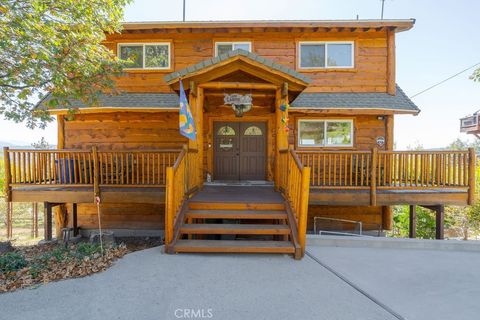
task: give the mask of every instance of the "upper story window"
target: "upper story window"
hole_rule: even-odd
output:
[[[352,40],[351,42],[299,42],[299,68],[304,69],[313,69],[336,68],[354,68],[354,44]]]
[[[132,62],[126,67],[129,69],[170,69],[170,59],[171,55],[170,50],[170,43],[130,43],[126,44],[118,44],[118,55],[121,60],[129,60]]]
[[[310,119],[308,120],[299,120],[298,127],[298,145],[304,147],[348,147],[353,146],[353,120],[328,120]]]
[[[216,42],[215,45],[215,54],[216,56],[227,53],[234,50],[239,49],[243,49],[243,50],[251,52],[251,42]]]

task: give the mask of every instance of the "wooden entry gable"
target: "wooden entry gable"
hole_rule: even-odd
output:
[[[259,56],[254,53],[239,49],[201,62],[165,76],[165,80],[174,90],[178,90],[180,79],[184,80],[184,89],[189,89],[190,82],[192,81],[198,84],[210,82],[217,80],[220,78],[239,71],[249,74],[279,87],[287,83],[290,90],[298,93],[302,91],[307,87],[311,80],[302,74],[273,61]]]

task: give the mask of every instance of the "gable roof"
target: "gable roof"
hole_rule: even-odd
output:
[[[281,64],[275,62],[248,51],[241,49],[237,49],[220,55],[216,57],[208,59],[183,69],[169,74],[164,77],[165,81],[170,84],[182,78],[195,74],[206,72],[220,65],[222,65],[230,61],[242,60],[248,62],[254,62],[261,65],[265,69],[272,70],[287,78],[292,78],[297,81],[304,84],[305,86],[312,81],[309,78],[302,74]]]
[[[418,114],[420,110],[410,99],[398,85],[396,85],[396,95],[391,95],[387,93],[301,93],[291,104],[291,109],[312,109],[316,110],[325,109],[367,109],[388,110],[406,113]]]

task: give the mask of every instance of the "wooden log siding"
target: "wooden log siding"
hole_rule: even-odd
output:
[[[473,177],[474,173],[470,168],[475,165],[475,154],[471,151],[389,151],[379,150],[374,158],[374,151],[296,151],[303,165],[311,168],[312,172],[310,182],[311,188],[342,189],[368,189],[373,186],[377,189],[427,189],[468,188],[474,190]]]
[[[10,175],[10,187],[33,186],[46,186],[50,185],[72,187],[93,186],[98,175],[98,186],[131,186],[164,187],[166,183],[166,168],[173,165],[180,152],[176,149],[144,151],[121,151],[103,152],[76,150],[15,150],[7,149],[5,155],[8,159],[9,168],[5,168]],[[98,168],[93,164],[98,163]]]
[[[303,31],[297,30],[289,32],[246,32],[231,30],[216,33],[208,32],[192,32],[185,30],[177,33],[167,32],[160,30],[147,30],[136,33],[113,34],[107,36],[106,46],[116,52],[118,43],[135,42],[153,42],[172,41],[172,61],[173,71],[177,71],[214,56],[214,43],[220,41],[230,41],[235,40],[248,41],[252,43],[252,52],[290,68],[306,74],[312,81],[311,85],[305,91],[309,92],[387,92],[388,81],[387,74],[387,66],[392,60],[388,61],[388,50],[387,31],[352,32],[347,30],[330,32],[319,31],[317,32]],[[355,41],[355,67],[347,69],[329,69],[307,70],[298,69],[298,41]],[[128,92],[170,92],[170,88],[164,81],[165,70],[136,70],[132,72],[128,72],[123,76],[116,79],[117,89]]]

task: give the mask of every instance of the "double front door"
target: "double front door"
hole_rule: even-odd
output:
[[[265,180],[266,176],[266,124],[262,122],[214,122],[214,180]]]

